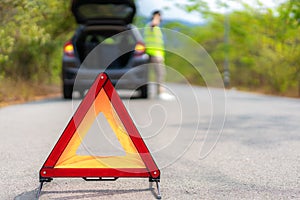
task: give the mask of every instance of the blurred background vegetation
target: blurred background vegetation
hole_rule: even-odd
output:
[[[249,1],[236,0],[235,3],[239,2],[242,9],[234,10],[228,9],[230,1],[219,1],[219,9],[228,11],[223,14],[209,10],[207,1],[199,0],[188,0],[192,4],[186,5],[179,5],[184,9],[189,12],[195,11],[201,13],[206,20],[204,24],[200,26],[186,27],[176,23],[165,25],[170,28],[181,27],[180,31],[190,36],[202,45],[212,57],[223,76],[227,58],[230,74],[230,86],[241,89],[258,91],[271,94],[291,96],[300,96],[300,10],[300,0],[290,0],[284,1],[275,8],[268,8],[263,4],[256,0],[257,4]],[[226,34],[226,26],[228,29],[228,43],[224,38]],[[255,4],[255,7],[250,6]]]
[[[189,0],[189,5],[178,5],[188,12],[199,12],[206,22],[197,25],[178,21],[168,21],[164,23],[163,27],[177,30],[188,35],[201,44],[213,58],[221,73],[224,73],[224,61],[227,55],[230,71],[230,86],[246,90],[258,91],[271,94],[291,96],[300,96],[300,0],[288,0],[273,9],[257,6],[253,7],[246,3],[239,1],[243,9],[231,10],[226,15],[209,9],[205,0]],[[70,1],[52,0],[1,0],[0,6],[0,101],[27,99],[36,93],[51,92],[51,84],[58,89],[60,85],[62,50],[63,45],[71,36],[74,32],[76,25],[70,9]],[[195,72],[179,67],[175,69],[181,71],[193,84],[203,84],[200,77],[195,77]],[[179,66],[178,63],[186,64],[184,60],[170,55],[167,60],[167,66]],[[137,16],[135,23],[138,27],[144,27],[145,17]],[[225,28],[226,23],[229,27],[228,32],[229,38],[228,43],[224,42]],[[223,1],[219,1],[219,9],[229,7]]]
[[[63,44],[74,31],[75,23],[69,7],[70,1],[50,0],[35,0],[31,1],[25,0],[2,0],[0,3],[0,78],[0,102],[5,101],[26,100],[35,95],[42,95],[52,91],[51,85],[58,85],[61,77],[60,72],[61,67],[62,49]]]

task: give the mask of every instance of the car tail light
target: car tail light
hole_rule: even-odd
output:
[[[145,45],[143,43],[139,42],[138,42],[135,47],[135,55],[140,55],[145,53],[146,49]]]
[[[72,41],[67,41],[69,42],[65,43],[64,48],[64,54],[68,55],[66,56],[74,57],[74,47],[72,43],[70,42]]]

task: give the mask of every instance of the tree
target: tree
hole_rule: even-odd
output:
[[[0,35],[0,76],[5,77],[19,78],[29,80],[33,80],[41,82],[45,80],[47,81],[51,80],[53,74],[57,75],[59,66],[58,62],[58,53],[62,45],[61,43],[65,36],[67,32],[71,30],[74,26],[73,19],[69,7],[69,1],[49,0],[36,0],[32,1],[22,0],[5,0],[0,3],[1,28]]]
[[[279,14],[282,21],[285,26],[285,27],[289,26],[289,36],[293,36],[288,38],[287,37],[287,41],[291,47],[291,53],[290,51],[287,57],[287,60],[292,68],[293,68],[294,73],[293,80],[296,80],[298,83],[298,96],[300,96],[300,55],[299,50],[300,50],[299,46],[300,40],[299,36],[300,20],[300,2],[296,0],[290,0],[290,1],[283,3],[278,9]]]
[[[299,40],[299,30],[300,2],[296,0],[292,0],[284,3],[275,9],[268,8],[257,0],[257,6],[253,7],[242,0],[236,1],[241,5],[242,9],[236,10],[231,9],[229,13],[230,27],[230,34],[229,47],[225,44],[223,39],[224,33],[224,14],[215,11],[209,10],[204,11],[199,5],[202,1],[191,0],[188,5],[182,5],[180,6],[189,12],[194,11],[201,13],[207,20],[206,25],[202,27],[194,27],[196,35],[190,34],[194,31],[189,31],[189,35],[192,35],[199,43],[203,45],[213,58],[221,71],[223,70],[223,63],[225,50],[229,51],[231,78],[233,86],[245,88],[262,89],[269,92],[282,94],[294,91],[297,87],[297,81],[300,89]],[[228,11],[229,1],[223,1],[219,0],[218,3],[220,9]]]

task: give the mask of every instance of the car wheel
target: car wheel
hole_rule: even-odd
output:
[[[146,84],[144,85],[139,88],[140,92],[140,98],[147,99],[148,97],[148,85]]]
[[[63,88],[63,95],[64,99],[72,99],[73,87],[73,85],[65,85],[64,83]]]

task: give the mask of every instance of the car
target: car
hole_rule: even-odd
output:
[[[148,98],[148,89],[147,85],[148,79],[148,70],[145,66],[149,61],[149,57],[145,52],[145,47],[142,36],[137,27],[132,24],[136,11],[134,0],[73,0],[71,9],[78,25],[77,29],[71,39],[64,44],[63,52],[62,73],[63,97],[66,99],[71,99],[74,91],[78,91],[83,96],[86,90],[91,86],[98,74],[103,72],[107,73],[114,86],[117,86],[117,89],[126,89],[139,91],[139,97],[144,98]]]

